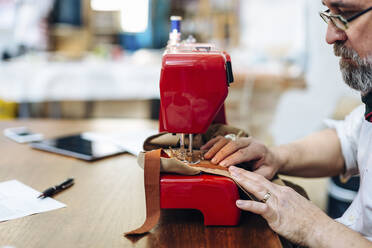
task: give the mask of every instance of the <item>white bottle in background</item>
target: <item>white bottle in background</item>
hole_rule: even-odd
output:
[[[181,40],[181,25],[182,17],[178,16],[172,16],[170,17],[171,23],[171,27],[170,31],[169,36],[168,46],[177,46],[180,44]]]

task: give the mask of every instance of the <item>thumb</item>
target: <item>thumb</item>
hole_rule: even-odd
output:
[[[271,167],[266,165],[262,165],[264,166],[260,166],[258,169],[254,170],[254,172],[261,175],[270,180],[271,179],[272,179],[275,173],[274,168]]]

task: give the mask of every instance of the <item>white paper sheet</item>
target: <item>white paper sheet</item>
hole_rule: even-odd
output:
[[[53,199],[48,197],[44,199],[37,198],[41,193],[22,183],[16,180],[11,180],[0,183],[0,222],[4,221],[18,218],[26,216],[33,214],[38,213],[49,211],[61,208],[66,206],[66,205]]]
[[[128,152],[132,154],[137,156],[143,149],[143,141],[150,136],[158,133],[158,130],[152,129],[141,129],[139,130],[128,130],[128,132],[103,133],[95,132],[87,132],[83,133],[84,136],[92,140],[96,139],[97,140],[104,140],[109,141],[121,147]]]

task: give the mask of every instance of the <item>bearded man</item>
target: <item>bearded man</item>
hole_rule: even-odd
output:
[[[324,0],[323,4],[330,9],[319,14],[328,25],[326,40],[328,44],[333,44],[335,55],[340,57],[340,67],[345,82],[352,88],[361,92],[362,100],[365,104],[354,110],[344,121],[330,123],[329,128],[289,144],[271,148],[250,137],[233,140],[222,137],[218,137],[208,142],[202,149],[208,150],[204,158],[211,159],[213,163],[228,167],[230,172],[237,181],[262,202],[238,200],[236,204],[240,208],[263,216],[273,230],[295,243],[311,247],[372,247],[372,114],[372,0]],[[330,218],[317,207],[290,188],[273,184],[269,180],[277,173],[305,177],[318,177],[342,175],[346,177],[360,173],[360,190],[349,208],[340,219],[336,221]],[[244,162],[249,162],[254,165],[254,173],[233,166]]]

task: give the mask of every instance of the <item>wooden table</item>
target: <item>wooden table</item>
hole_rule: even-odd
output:
[[[31,247],[136,247],[278,247],[278,242],[264,220],[260,217],[252,214],[244,213],[240,226],[234,227],[203,227],[202,215],[196,211],[190,210],[170,210],[162,211],[162,215],[159,225],[150,233],[144,236],[129,238],[124,237],[123,233],[132,229],[143,223],[145,216],[145,205],[143,181],[143,172],[137,164],[134,156],[126,154],[94,162],[86,162],[71,158],[31,149],[28,145],[16,143],[0,135],[0,181],[16,179],[37,190],[41,191],[64,180],[68,177],[75,177],[75,186],[55,196],[55,199],[67,204],[66,208],[25,217],[0,223],[0,246]],[[25,121],[10,121],[0,122],[0,129],[1,135],[4,128],[18,126],[26,126],[49,137],[86,131],[119,131],[130,130],[137,131],[143,128],[156,127],[157,123],[143,120],[87,120],[82,121],[40,120],[29,120]]]

